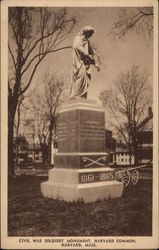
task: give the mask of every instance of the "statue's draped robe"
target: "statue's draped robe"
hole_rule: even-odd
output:
[[[73,66],[72,83],[71,87],[70,98],[80,97],[84,96],[87,92],[87,90],[89,83],[89,79],[91,78],[90,65],[88,64],[86,65],[83,60],[82,58],[84,55],[84,57],[89,55],[89,42],[83,35],[79,33],[75,38],[74,40],[73,47]]]

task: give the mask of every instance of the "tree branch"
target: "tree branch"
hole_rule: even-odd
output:
[[[37,65],[35,65],[30,77],[30,78],[27,84],[24,88],[20,93],[19,95],[24,94],[25,91],[27,90],[31,83],[33,77],[38,66],[45,56],[45,55],[38,61],[39,62],[35,64]]]
[[[53,50],[48,51],[35,55],[30,61],[26,67],[22,72],[21,74],[23,75],[27,70],[33,62],[35,59],[39,57],[39,55],[46,55],[50,53],[56,52],[64,49],[72,48],[72,46],[67,46]]]
[[[153,15],[153,11],[152,13],[147,13],[140,9],[140,8],[136,8],[145,16],[148,16]]]
[[[8,41],[8,45],[9,51],[11,55],[14,67],[15,67],[15,71],[16,70],[16,66],[15,59],[10,47],[9,42]]]
[[[40,39],[37,39],[32,47],[27,54],[24,59],[26,61],[29,56],[36,47],[38,43],[42,40],[47,38],[55,33],[57,29],[57,26],[52,32],[47,35],[44,36],[39,38]]]

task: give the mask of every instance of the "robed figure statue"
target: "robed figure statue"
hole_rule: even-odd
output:
[[[93,28],[89,26],[85,26],[78,34],[75,38],[74,40],[73,47],[73,69],[72,80],[70,96],[71,99],[74,98],[78,97],[87,98],[87,91],[91,77],[90,65],[94,65],[97,69],[99,72],[99,67],[96,63],[94,57],[94,52],[90,44],[89,38],[92,36],[95,31],[94,28]]]

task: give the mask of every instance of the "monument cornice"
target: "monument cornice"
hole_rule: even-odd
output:
[[[72,99],[65,103],[60,106],[62,107],[60,107],[58,112],[60,113],[68,111],[77,110],[89,110],[96,111],[100,112],[98,111],[104,112],[104,108],[101,106],[97,104],[95,100],[86,100],[82,98],[78,98],[76,99]]]
[[[69,156],[67,155],[74,156],[75,155],[76,157],[76,155],[80,156],[89,155],[108,155],[108,153],[104,152],[63,152],[65,153],[61,152],[60,153],[56,153],[56,156],[62,156],[66,155]]]

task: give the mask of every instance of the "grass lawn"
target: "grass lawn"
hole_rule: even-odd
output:
[[[11,236],[151,236],[152,234],[152,180],[139,180],[139,183],[135,186],[130,186],[124,189],[124,192],[122,198],[106,200],[99,202],[85,204],[82,202],[75,202],[71,203],[45,198],[42,197],[40,193],[40,183],[49,179],[45,177],[29,176],[22,175],[9,180],[8,218],[8,235]]]

